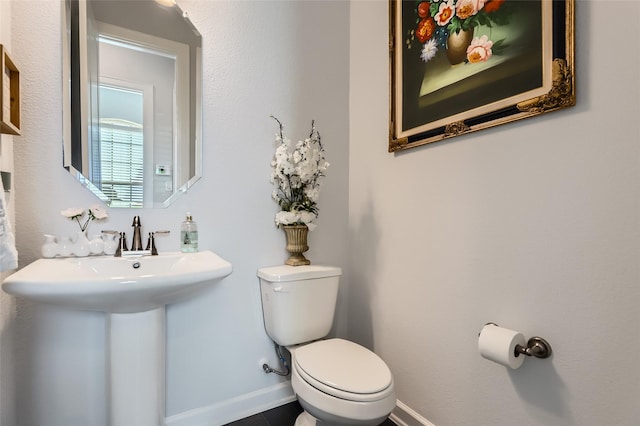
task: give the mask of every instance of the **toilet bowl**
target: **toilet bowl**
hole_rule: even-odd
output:
[[[260,280],[265,328],[270,338],[280,346],[284,346],[291,352],[291,385],[304,411],[296,421],[295,426],[336,426],[343,425],[366,426],[377,426],[385,420],[396,405],[393,377],[388,367],[381,358],[368,349],[353,342],[337,338],[324,340],[332,327],[341,268],[311,265],[294,267],[284,265],[257,270]]]
[[[302,407],[306,410],[296,422],[296,426],[345,425],[376,426],[385,420],[396,405],[396,401],[392,375],[384,361],[368,349],[349,341],[341,339],[328,339],[314,342],[296,347],[288,348],[292,356],[291,362],[292,386]]]

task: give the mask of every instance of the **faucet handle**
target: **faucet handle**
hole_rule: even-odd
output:
[[[147,245],[146,246],[146,251],[150,251],[151,255],[157,255],[157,250],[155,246],[154,233],[155,232],[149,232]]]
[[[125,232],[120,232],[120,239],[118,245],[118,247],[114,255],[116,257],[121,257],[123,251],[128,251],[128,249],[126,241],[126,236]]]
[[[149,236],[148,241],[146,248],[147,251],[150,251],[151,255],[158,255],[158,253],[155,244],[155,237],[154,239],[155,234],[164,235],[168,234],[171,232],[167,230],[160,230],[153,232],[149,232]]]

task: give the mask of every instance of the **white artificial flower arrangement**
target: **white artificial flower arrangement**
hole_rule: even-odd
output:
[[[312,120],[310,136],[293,146],[290,140],[284,136],[283,125],[277,118],[272,116],[279,126],[279,132],[275,135],[276,149],[272,163],[271,181],[276,187],[272,193],[272,198],[277,202],[281,209],[275,216],[275,225],[306,225],[312,231],[316,225],[312,222],[317,218],[318,210],[317,204],[320,192],[321,180],[330,164],[326,161],[324,148],[322,144],[320,135]]]
[[[86,212],[88,216],[85,222],[81,224],[80,219],[85,215],[85,210],[82,208],[69,208],[61,211],[60,214],[72,220],[76,220],[79,226],[81,231],[85,231],[89,223],[93,220],[101,220],[107,218],[108,216],[107,212],[103,208],[98,205],[94,205],[87,209]]]

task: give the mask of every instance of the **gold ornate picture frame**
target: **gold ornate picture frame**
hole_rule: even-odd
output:
[[[389,152],[396,152],[575,105],[574,30],[574,0],[389,0],[390,32],[390,123]]]

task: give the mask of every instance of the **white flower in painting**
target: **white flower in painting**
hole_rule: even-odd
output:
[[[485,4],[485,0],[460,0],[456,5],[456,14],[459,18],[463,20],[475,15],[483,8]]]
[[[421,59],[425,62],[427,62],[433,58],[436,54],[438,50],[437,47],[437,42],[433,39],[429,39],[424,45],[421,54]]]
[[[445,2],[444,0],[440,5],[438,11],[434,17],[434,19],[439,26],[446,26],[451,20],[455,16],[456,8],[454,0],[448,0]]]

